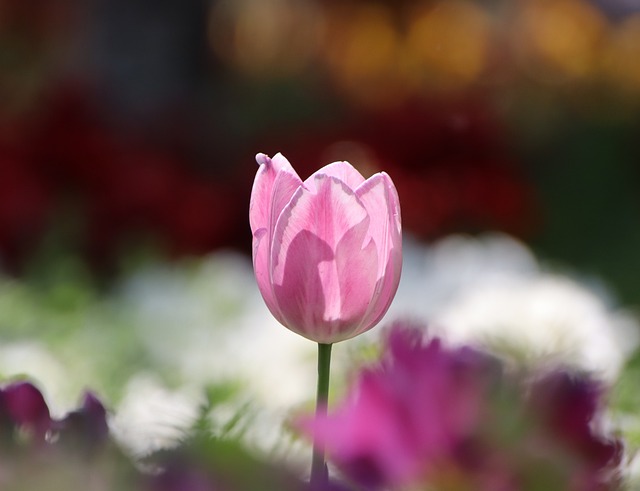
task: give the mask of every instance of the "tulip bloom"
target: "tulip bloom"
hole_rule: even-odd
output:
[[[378,323],[388,309],[398,287],[401,269],[401,225],[399,199],[393,181],[384,171],[366,179],[348,162],[335,162],[320,169],[303,182],[284,156],[278,154],[271,158],[259,153],[256,158],[260,167],[255,178],[250,201],[250,221],[253,237],[253,263],[259,289],[269,309],[278,321],[291,330],[318,343],[329,344],[351,338],[368,330]]]

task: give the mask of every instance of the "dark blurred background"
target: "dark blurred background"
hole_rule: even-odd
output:
[[[505,231],[527,242],[541,257],[605,278],[625,305],[640,303],[640,0],[368,0],[0,0],[0,250],[2,269],[11,274],[37,276],[63,257],[73,257],[101,282],[117,277],[132,259],[152,255],[172,259],[231,247],[250,253],[248,205],[257,152],[284,152],[303,178],[330,160],[349,160],[366,174],[385,169],[395,181],[401,198],[405,230],[426,242],[453,232]]]

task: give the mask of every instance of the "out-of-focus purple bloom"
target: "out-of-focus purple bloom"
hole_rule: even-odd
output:
[[[44,397],[37,387],[28,382],[16,382],[0,388],[0,490],[29,491],[37,489],[46,489],[52,491],[98,491],[115,488],[119,491],[140,491],[140,474],[109,439],[105,408],[95,395],[87,392],[81,406],[61,419],[52,419]]]
[[[333,414],[306,425],[327,447],[330,457],[352,478],[362,484],[375,488],[388,484],[405,485],[437,472],[438,465],[457,459],[455,455],[463,449],[481,420],[483,399],[496,374],[496,363],[489,357],[468,348],[452,351],[446,350],[437,339],[423,345],[419,330],[397,330],[391,332],[381,366],[363,370],[350,399]]]
[[[91,448],[96,448],[106,442],[108,438],[108,428],[105,408],[94,394],[87,392],[84,396],[82,406],[59,420],[51,418],[49,409],[45,400],[39,389],[29,382],[21,382],[10,383],[0,390],[0,431],[4,440],[3,445],[10,445],[19,443],[15,440],[15,430],[29,434],[28,443],[46,445],[51,447],[65,445],[69,448],[73,446],[79,446],[82,453]]]
[[[106,443],[109,437],[109,430],[106,417],[107,415],[105,408],[97,397],[92,392],[85,392],[82,406],[78,409],[69,413],[61,420],[57,422],[55,426],[62,444],[74,445],[78,446],[81,451],[94,451],[102,445]]]
[[[52,426],[52,422],[48,407],[40,391],[33,384],[26,382],[15,382],[0,390],[0,426],[2,426],[3,431],[18,428],[25,430],[30,433],[32,438],[39,441],[44,441],[45,436]]]
[[[218,440],[199,435],[178,448],[152,455],[148,462],[160,470],[147,478],[141,491],[257,491],[267,490],[288,491],[310,491],[307,484],[298,479],[283,467],[261,461],[248,453],[235,442]],[[329,487],[312,491],[346,491],[348,490],[336,487]]]
[[[604,388],[597,382],[588,378],[575,376],[563,371],[557,371],[540,378],[532,385],[530,399],[530,409],[541,422],[550,439],[555,439],[559,444],[567,447],[578,463],[575,479],[583,485],[575,489],[608,489],[598,482],[601,478],[597,475],[604,469],[614,470],[621,462],[624,448],[619,440],[602,438],[594,434],[593,423],[597,420]]]
[[[176,459],[175,455],[167,461],[165,460],[161,471],[153,475],[147,476],[146,484],[141,491],[259,491],[266,490],[289,491],[352,491],[352,489],[336,482],[322,483],[319,488],[290,476],[285,469],[274,467],[248,459],[246,455],[235,454],[235,458],[230,459],[222,459],[208,463],[202,462],[202,455],[184,455]],[[226,460],[227,466],[222,465]]]
[[[558,370],[529,381],[530,374],[506,375],[497,360],[487,354],[468,348],[446,348],[437,340],[425,341],[418,330],[397,327],[391,330],[380,365],[362,370],[348,399],[328,416],[301,421],[302,430],[325,443],[329,457],[348,478],[366,489],[421,489],[499,491],[539,490],[598,491],[616,489],[614,471],[620,460],[620,443],[597,435],[593,426],[599,415],[601,388],[590,379]]]

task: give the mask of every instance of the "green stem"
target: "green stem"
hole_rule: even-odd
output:
[[[318,343],[318,377],[316,407],[316,418],[326,416],[327,412],[330,372],[331,350],[333,345]],[[325,450],[324,445],[320,444],[316,437],[314,441],[311,474],[310,481],[311,485],[311,489],[323,489],[328,482],[328,470],[325,461]]]

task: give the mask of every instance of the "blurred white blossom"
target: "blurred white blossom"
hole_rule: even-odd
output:
[[[592,282],[588,284],[562,274],[546,271],[525,245],[506,235],[492,234],[478,238],[454,236],[443,239],[427,248],[406,240],[405,272],[391,316],[407,316],[425,320],[433,332],[454,342],[478,344],[512,350],[532,361],[551,361],[573,365],[611,380],[618,374],[626,358],[638,344],[638,322],[630,312],[616,308],[600,283]]]
[[[202,260],[196,267],[162,264],[138,272],[124,282],[119,294],[120,301],[133,316],[135,328],[142,344],[152,357],[155,365],[165,367],[184,384],[203,387],[209,384],[239,382],[244,392],[250,395],[256,406],[253,418],[259,428],[252,428],[245,437],[264,450],[273,448],[281,443],[283,424],[291,408],[310,400],[315,392],[315,345],[279,325],[266,308],[256,285],[250,260],[234,253],[218,253]],[[120,432],[123,441],[138,440],[127,445],[153,446],[153,424],[145,435]],[[144,394],[131,390],[123,403],[131,406],[147,404]],[[126,421],[130,410],[122,405],[116,409],[118,421]],[[191,400],[192,410],[197,410],[197,400]],[[237,402],[236,410],[246,401],[246,397]]]
[[[250,260],[237,254],[219,253],[203,260],[198,267],[192,268],[164,265],[137,273],[126,282],[121,291],[122,303],[127,305],[135,319],[134,324],[144,345],[159,364],[171,368],[174,374],[186,381],[203,384],[231,380],[240,380],[251,391],[272,407],[288,406],[305,401],[299,397],[314,394],[315,375],[299,369],[305,362],[314,360],[315,345],[283,328],[273,318],[265,307],[255,283]]]
[[[113,435],[132,455],[141,457],[157,450],[174,446],[183,438],[198,416],[198,409],[202,401],[202,393],[192,388],[169,389],[154,375],[141,373],[133,375],[127,384],[123,398],[109,423]]]

